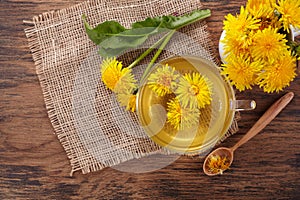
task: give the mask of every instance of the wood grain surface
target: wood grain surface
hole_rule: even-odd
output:
[[[272,94],[263,93],[258,87],[250,91],[236,93],[239,99],[255,99],[258,107],[253,111],[240,113],[242,118],[239,123],[240,131],[225,141],[223,146],[232,146],[255,122],[272,103],[288,91],[293,91],[295,96],[291,103],[261,133],[236,151],[235,160],[230,170],[222,176],[211,177],[205,176],[202,170],[203,160],[181,157],[173,163],[162,169],[147,173],[128,173],[109,168],[96,172],[84,175],[79,172],[70,177],[70,169],[69,161],[53,130],[48,118],[40,86],[24,32],[23,20],[29,20],[35,15],[49,11],[68,7],[83,1],[59,0],[0,0],[0,154],[0,199],[137,199],[141,198],[152,199],[300,199],[300,86],[300,76],[283,92]],[[216,53],[219,38],[222,30],[222,22],[225,14],[238,12],[240,6],[247,1],[242,0],[230,1],[202,0],[204,7],[212,9],[212,15],[207,21]],[[300,74],[299,67],[296,73]]]

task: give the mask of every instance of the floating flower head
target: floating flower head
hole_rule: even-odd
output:
[[[279,0],[277,5],[276,6],[277,11],[281,14],[280,19],[280,20],[283,24],[284,30],[287,30],[285,31],[289,32],[290,25],[292,25],[295,27],[296,27],[300,28],[300,0]]]
[[[173,126],[176,130],[182,130],[195,126],[199,123],[199,119],[200,113],[199,109],[195,108],[197,109],[184,108],[181,106],[179,100],[176,98],[172,99],[167,103],[167,122]]]
[[[296,58],[295,58],[289,54],[284,55],[286,56],[281,56],[273,60],[266,63],[264,68],[261,72],[258,77],[258,82],[259,86],[263,88],[265,93],[266,92],[270,93],[275,91],[277,92],[282,91],[284,87],[289,86],[290,82],[296,77]]]
[[[180,76],[173,67],[168,66],[168,64],[165,65],[161,67],[158,67],[156,71],[149,76],[148,81],[147,83],[152,90],[156,92],[158,96],[164,96],[164,95],[173,93],[173,91],[177,84],[177,80],[179,77]]]
[[[124,69],[122,63],[116,60],[116,58],[107,58],[109,59],[105,59],[101,65],[101,69],[102,79],[103,83],[111,90],[115,92],[121,92],[124,90],[129,90],[136,87],[136,80],[135,80],[133,75],[131,69],[125,68]]]
[[[224,22],[224,30],[227,32],[231,32],[231,31],[239,33],[247,33],[252,30],[258,29],[260,25],[259,23],[260,21],[259,19],[255,19],[253,16],[249,15],[249,12],[242,6],[240,10],[240,14],[236,16],[236,17],[231,14],[229,14],[226,16],[225,17],[226,20]]]
[[[274,28],[270,27],[263,30],[260,30],[254,35],[252,49],[251,47],[252,56],[257,59],[264,59],[275,58],[280,56],[288,50],[287,40],[285,39],[285,35],[278,33],[277,29],[272,29]]]
[[[178,87],[175,92],[183,108],[189,107],[190,109],[199,108],[204,108],[205,106],[210,104],[212,99],[211,96],[211,87],[212,83],[205,77],[200,74],[201,73],[192,72],[194,73],[188,73],[181,77],[180,76]]]
[[[227,63],[222,65],[222,71],[221,73],[226,76],[226,78],[230,81],[232,85],[235,85],[238,90],[242,91],[246,89],[251,89],[252,87],[256,82],[256,74],[260,71],[262,66],[260,61],[251,61],[249,57],[247,58],[243,56],[229,56],[225,58],[226,62]]]

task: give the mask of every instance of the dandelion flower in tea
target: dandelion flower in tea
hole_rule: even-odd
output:
[[[173,67],[169,67],[167,63],[166,65],[159,68],[153,73],[149,76],[148,80],[148,84],[151,89],[159,96],[164,96],[164,95],[173,93],[174,89],[177,85],[177,79],[178,79],[180,75],[177,73]]]
[[[184,107],[188,107],[192,109],[195,108],[204,108],[205,106],[210,104],[212,99],[211,96],[211,87],[212,83],[204,76],[197,72],[193,72],[191,73],[187,73],[181,77],[180,77],[178,85],[178,87],[175,92],[183,108]]]
[[[167,122],[173,126],[176,130],[182,130],[195,126],[197,126],[199,122],[200,111],[197,108],[193,109],[187,107],[185,108],[180,105],[180,103],[177,98],[172,98],[167,104]]]

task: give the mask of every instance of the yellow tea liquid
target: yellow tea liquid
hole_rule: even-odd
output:
[[[178,73],[182,74],[194,72],[198,72],[209,79],[212,84],[212,100],[211,104],[200,110],[199,122],[198,126],[182,130],[176,130],[168,123],[166,113],[167,103],[169,99],[175,97],[175,94],[167,95],[163,97],[158,97],[148,86],[146,81],[139,90],[138,99],[138,106],[137,108],[140,121],[146,132],[150,136],[154,142],[171,150],[188,153],[189,152],[198,152],[214,146],[217,141],[225,134],[231,123],[233,118],[233,111],[230,110],[230,99],[232,99],[232,92],[220,74],[216,66],[208,61],[198,57],[190,56],[183,56],[179,57],[175,57],[162,61],[161,64],[163,65],[167,64],[176,69]],[[156,65],[153,70],[157,67],[162,65]]]

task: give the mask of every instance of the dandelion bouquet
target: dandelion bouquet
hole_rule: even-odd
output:
[[[167,16],[150,17],[142,21],[134,22],[128,30],[116,21],[106,21],[93,28],[87,23],[86,16],[83,16],[84,23],[87,34],[92,41],[99,46],[99,53],[104,59],[100,66],[101,79],[108,89],[115,93],[120,104],[130,111],[135,112],[136,108],[136,97],[139,87],[139,83],[147,77],[149,85],[156,95],[163,98],[172,93],[177,97],[170,98],[167,104],[167,118],[168,122],[174,129],[179,130],[190,127],[198,123],[200,112],[199,110],[207,105],[211,103],[211,94],[209,80],[197,72],[182,74],[178,74],[174,67],[166,65],[162,66],[149,76],[152,67],[164,48],[170,40],[174,33],[179,29],[190,24],[210,16],[210,9],[204,10],[196,10],[182,16],[169,15]],[[151,36],[157,34],[162,34],[162,37],[138,57],[129,66],[124,66],[121,60],[118,60],[118,56],[127,51],[133,50],[141,45]],[[143,73],[139,82],[135,77],[131,69],[134,67],[151,52],[156,49],[157,50],[150,62]]]
[[[234,17],[231,13],[225,17],[224,24],[224,31],[225,35],[221,42],[224,46],[224,63],[222,66],[222,72],[226,77],[237,89],[241,91],[252,88],[252,86],[257,85],[267,93],[278,92],[282,90],[290,84],[296,76],[296,61],[300,54],[300,45],[292,41],[291,34],[291,27],[300,28],[300,0],[248,0],[246,7],[241,6],[240,13]]]

